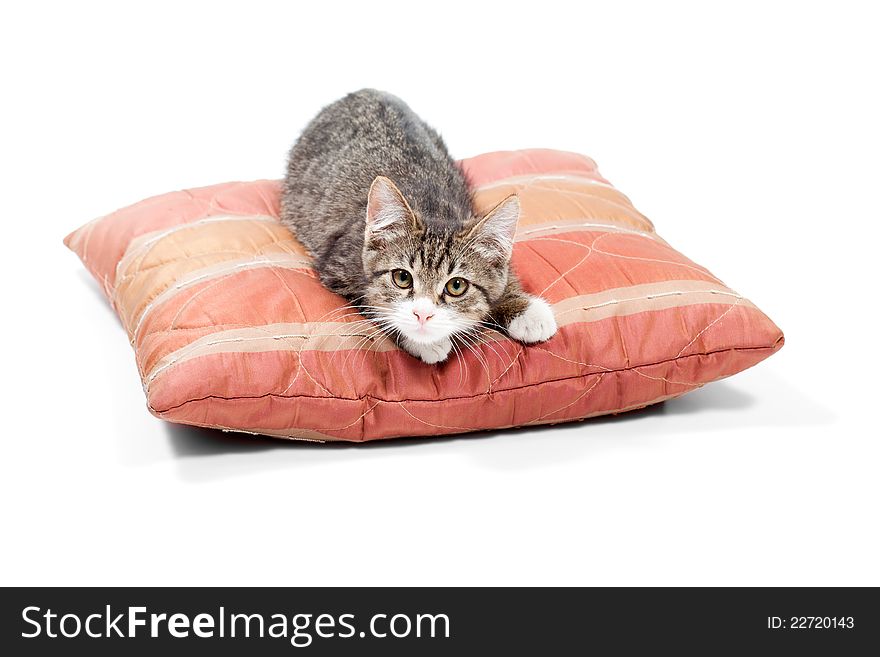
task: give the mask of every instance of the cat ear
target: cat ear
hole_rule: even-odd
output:
[[[366,216],[366,234],[368,239],[392,235],[401,232],[420,233],[422,229],[421,223],[415,215],[401,192],[391,180],[383,176],[377,176],[371,185],[368,196]]]
[[[462,238],[466,241],[473,240],[471,244],[473,248],[489,258],[496,258],[500,253],[506,261],[511,257],[515,233],[521,210],[519,200],[516,195],[511,195],[503,200],[473,226]]]

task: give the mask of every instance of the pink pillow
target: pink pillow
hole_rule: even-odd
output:
[[[65,241],[100,283],[129,334],[151,413],[173,422],[299,439],[361,441],[402,436],[425,436],[562,422],[634,409],[673,398],[754,365],[783,346],[783,334],[759,309],[708,271],[677,252],[656,234],[652,223],[600,175],[593,161],[581,155],[547,150],[488,153],[461,162],[476,192],[477,205],[485,211],[514,191],[520,196],[522,212],[513,259],[524,288],[552,304],[560,330],[549,342],[527,347],[492,332],[477,347],[438,366],[424,365],[386,340],[359,334],[343,307],[346,302],[320,285],[307,252],[279,222],[279,182],[273,181],[223,184],[157,196],[104,216],[71,233]]]

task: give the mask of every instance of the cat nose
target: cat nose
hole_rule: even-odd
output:
[[[413,309],[413,313],[418,320],[420,325],[423,325],[430,319],[435,315],[433,310],[418,309]]]

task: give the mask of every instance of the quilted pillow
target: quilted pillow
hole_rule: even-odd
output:
[[[279,181],[230,183],[160,195],[92,221],[64,240],[100,283],[128,332],[151,413],[173,422],[299,439],[361,441],[402,436],[423,436],[562,422],[635,409],[672,398],[754,365],[783,346],[783,333],[759,309],[708,271],[677,252],[655,233],[652,223],[600,175],[593,161],[581,155],[547,150],[487,153],[461,162],[474,189],[477,208],[486,211],[514,191],[523,205],[512,262],[526,290],[545,298],[553,307],[560,330],[549,342],[526,347],[495,332],[482,336],[481,343],[438,366],[427,366],[386,341],[352,329],[356,318],[342,309],[346,302],[320,285],[307,252],[279,221]]]

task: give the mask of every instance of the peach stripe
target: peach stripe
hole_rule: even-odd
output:
[[[646,231],[652,231],[652,223],[634,208],[624,196],[612,188],[590,188],[585,184],[571,185],[560,185],[556,188],[535,185],[531,186],[504,185],[499,183],[497,187],[485,192],[477,192],[474,196],[475,204],[478,212],[483,212],[493,207],[507,196],[516,193],[519,197],[522,209],[519,221],[520,226],[546,222],[548,217],[561,220],[586,216],[593,220],[601,220],[623,226]],[[600,189],[602,193],[595,193]]]
[[[623,226],[618,224],[590,221],[585,218],[569,218],[556,221],[549,221],[542,223],[534,223],[517,228],[515,242],[526,241],[543,235],[567,232],[609,232],[634,235],[666,243],[653,231],[640,230]]]
[[[551,181],[559,181],[581,185],[598,186],[610,189],[613,189],[623,196],[618,190],[607,182],[598,180],[585,175],[558,173],[537,173],[512,176],[488,182],[478,186],[473,190],[476,192],[481,192],[493,189],[502,186],[522,186],[536,182]]]

